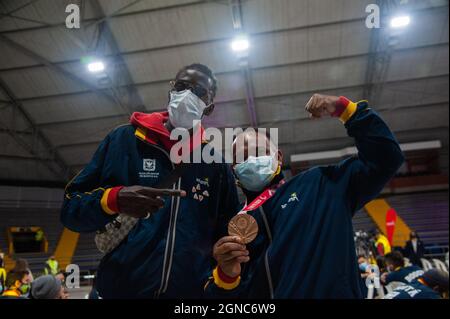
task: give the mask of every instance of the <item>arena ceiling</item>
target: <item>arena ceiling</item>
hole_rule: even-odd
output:
[[[254,113],[258,126],[279,128],[279,141],[288,165],[291,154],[339,149],[353,144],[336,119],[325,119],[320,122],[309,120],[303,107],[313,92],[347,95],[354,100],[370,98],[373,106],[394,130],[401,143],[439,139],[443,144],[443,156],[448,159],[449,61],[449,38],[448,1],[438,0],[403,1],[347,0],[252,0],[230,1],[156,0],[2,0],[0,6],[0,178],[5,184],[9,181],[64,183],[88,162],[99,143],[111,129],[126,122],[132,111],[159,111],[165,108],[170,81],[180,67],[195,62],[207,64],[217,73],[219,88],[215,112],[206,121],[207,126],[224,127],[249,126],[251,121],[244,73],[235,54],[230,49],[230,41],[236,34],[233,24],[231,4],[239,2],[243,26],[251,44],[248,56],[249,76],[255,108]],[[409,13],[412,23],[399,33],[389,34],[389,28],[373,30],[366,27],[366,6],[374,1],[382,5],[382,16],[387,19],[396,9]],[[87,72],[83,58],[92,55],[100,56],[106,64],[107,81]],[[66,6],[71,3],[80,5],[82,16],[81,29],[66,29]]]

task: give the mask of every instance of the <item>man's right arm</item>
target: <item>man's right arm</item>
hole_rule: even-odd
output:
[[[110,138],[108,135],[104,141],[100,144],[91,161],[66,187],[65,192],[65,196],[61,213],[61,220],[64,225],[73,231],[80,232],[93,232],[101,229],[107,224],[113,220],[117,211],[117,197],[120,187],[112,187],[112,185],[100,185],[101,174],[105,161],[106,154],[110,143]]]
[[[137,218],[142,218],[154,213],[164,206],[164,197],[175,196],[183,197],[187,195],[184,190],[159,189],[138,185],[130,186],[104,185],[102,175],[105,166],[114,164],[105,161],[108,149],[113,142],[111,133],[105,139],[100,145],[94,155],[91,161],[66,187],[64,201],[61,213],[61,221],[68,228],[77,232],[92,232],[103,229],[105,225],[112,221],[119,212],[122,214]]]

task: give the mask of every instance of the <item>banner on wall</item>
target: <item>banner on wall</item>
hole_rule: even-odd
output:
[[[386,232],[388,240],[392,247],[393,242],[393,238],[395,230],[397,215],[396,211],[392,208],[390,208],[386,213]]]

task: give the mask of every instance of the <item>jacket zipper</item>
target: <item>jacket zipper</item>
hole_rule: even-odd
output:
[[[270,269],[268,252],[271,244],[272,244],[272,235],[269,226],[267,218],[264,211],[262,207],[259,208],[259,209],[261,213],[265,226],[267,234],[269,238],[269,245],[266,250],[264,259],[265,265],[266,274],[269,288],[270,298],[270,299],[274,299],[274,294],[273,283]]]
[[[166,246],[164,255],[162,276],[161,277],[161,282],[159,290],[155,293],[155,297],[159,298],[161,294],[166,292],[168,285],[172,263],[174,250],[176,227],[176,221],[177,219],[180,201],[180,197],[176,198],[176,204],[175,201],[175,197],[172,195],[171,204],[171,208],[169,226],[166,242]],[[161,151],[169,160],[171,164],[172,170],[176,168],[170,159],[169,154],[163,149],[155,145],[145,142],[150,146],[155,148]],[[180,189],[181,185],[181,176],[178,180],[178,183],[174,183],[173,189]]]

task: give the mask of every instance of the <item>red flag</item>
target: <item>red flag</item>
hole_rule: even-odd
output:
[[[388,240],[392,247],[392,242],[394,234],[396,222],[397,215],[396,211],[392,208],[390,208],[386,213],[386,231]]]

